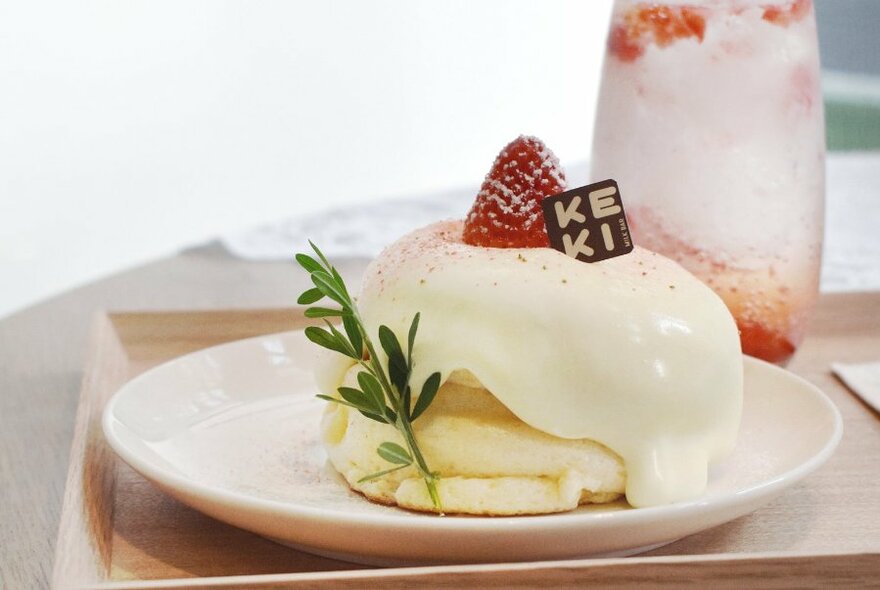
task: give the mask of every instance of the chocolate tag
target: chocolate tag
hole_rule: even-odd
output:
[[[577,188],[543,199],[542,204],[547,233],[552,247],[583,262],[595,262],[629,253],[633,247],[617,182],[611,179]]]

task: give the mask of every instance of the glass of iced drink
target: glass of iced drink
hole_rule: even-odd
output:
[[[786,363],[800,343],[817,296],[824,212],[824,122],[819,80],[819,57],[812,0],[703,0],[652,2],[615,0],[596,121],[591,174],[594,180],[613,177],[620,184],[635,243],[673,258],[707,283],[724,299],[737,321],[745,353],[776,363]]]

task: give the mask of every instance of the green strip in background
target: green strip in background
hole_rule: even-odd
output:
[[[870,76],[830,71],[824,71],[822,81],[825,106],[827,147],[830,151],[875,150],[880,149],[880,78]]]

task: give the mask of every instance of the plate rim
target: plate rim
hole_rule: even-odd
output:
[[[720,505],[728,507],[743,506],[795,484],[823,465],[835,451],[843,435],[843,420],[839,409],[823,391],[805,378],[770,363],[744,354],[744,371],[749,364],[757,370],[795,380],[823,405],[833,419],[833,432],[820,450],[798,465],[766,481],[715,497],[705,495],[689,500],[658,506],[591,512],[568,511],[548,514],[503,516],[448,515],[440,518],[435,514],[413,512],[397,513],[400,508],[390,506],[388,513],[357,513],[358,525],[390,525],[409,530],[426,529],[455,532],[504,530],[510,533],[513,526],[519,532],[544,529],[549,525],[556,529],[581,528],[594,522],[595,526],[623,525],[654,517],[664,520],[713,512]],[[232,341],[208,347],[166,360],[127,381],[110,398],[103,409],[101,422],[104,439],[118,456],[133,469],[165,491],[169,488],[224,504],[242,506],[252,510],[282,512],[292,518],[308,518],[319,523],[351,522],[352,512],[342,509],[312,506],[258,497],[202,483],[195,479],[156,466],[129,449],[113,432],[113,423],[125,424],[114,416],[113,409],[129,388],[174,364],[217,350],[244,346],[270,338],[292,338],[303,333],[303,329],[266,334]]]

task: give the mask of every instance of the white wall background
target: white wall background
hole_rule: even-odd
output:
[[[258,2],[107,1],[103,2],[16,2],[0,0],[0,315],[85,281],[217,235],[292,216],[375,198],[423,192],[479,182],[499,148],[519,133],[539,134],[565,162],[587,157],[610,1],[546,0],[377,0]]]

